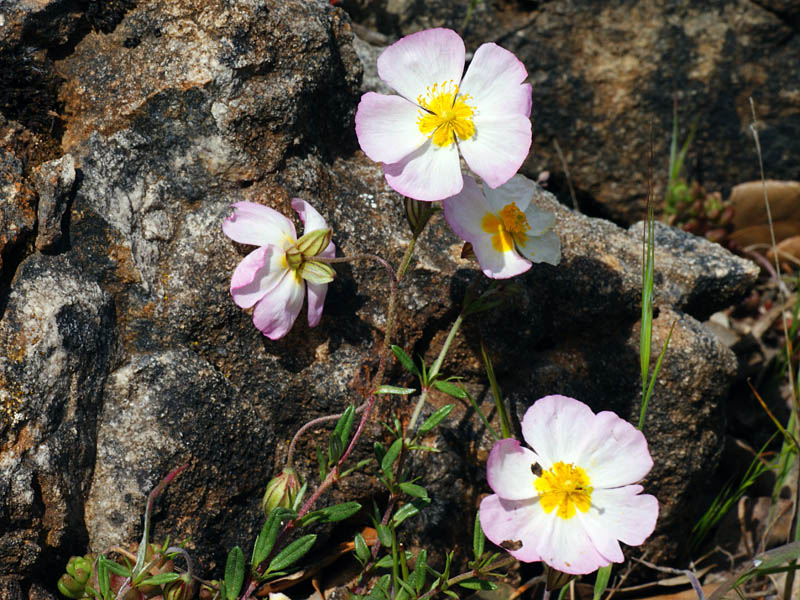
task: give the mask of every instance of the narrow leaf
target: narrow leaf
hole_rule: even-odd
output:
[[[388,480],[394,480],[394,474],[392,471],[392,466],[399,456],[402,446],[403,440],[400,438],[394,441],[386,453],[381,462],[381,469]]]
[[[474,523],[473,540],[473,553],[476,561],[480,559],[483,556],[485,543],[485,537],[480,523],[479,512],[476,512],[476,515]]]
[[[418,377],[421,377],[421,373],[410,356],[400,347],[392,344],[391,349],[397,359],[400,361],[404,368]]]
[[[404,505],[398,510],[395,513],[392,518],[392,522],[396,528],[398,526],[407,519],[418,514],[420,510],[430,503],[430,498],[418,498],[411,502]]]
[[[226,587],[227,600],[236,600],[243,584],[245,572],[245,565],[243,553],[239,546],[235,546],[228,554],[225,570],[224,580]]]
[[[381,385],[375,390],[375,394],[386,394],[405,395],[409,395],[417,391],[413,388],[400,387],[389,385]]]
[[[296,513],[280,507],[270,512],[255,542],[253,552],[252,561],[252,568],[255,570],[268,556],[272,550],[283,522],[295,517]]]
[[[268,573],[286,568],[295,563],[307,553],[315,543],[317,536],[314,534],[309,534],[294,541],[284,548],[270,563],[266,571]]]
[[[497,585],[491,582],[487,581],[475,577],[473,578],[469,578],[458,582],[458,585],[465,588],[475,590],[493,590],[497,589]]]
[[[447,417],[453,409],[455,405],[453,404],[449,404],[442,407],[435,412],[423,422],[419,429],[419,434],[424,434],[431,430]]]
[[[607,588],[612,569],[610,565],[605,567],[601,567],[597,572],[593,595],[593,600],[599,600]]]
[[[354,550],[357,558],[362,564],[366,563],[370,556],[370,552],[362,533],[357,533],[354,539]]]
[[[399,488],[405,493],[413,497],[418,498],[428,498],[428,494],[426,489],[421,486],[409,482],[399,483]]]
[[[180,574],[173,572],[168,572],[166,573],[161,573],[154,576],[146,579],[141,582],[140,585],[151,585],[156,586],[166,584],[176,580],[180,578]]]
[[[376,528],[377,533],[380,541],[382,545],[388,548],[392,546],[392,533],[390,528],[386,525],[378,524]]]
[[[447,394],[453,397],[457,398],[462,399],[466,398],[466,392],[462,388],[457,385],[450,382],[440,380],[434,383],[434,387]]]

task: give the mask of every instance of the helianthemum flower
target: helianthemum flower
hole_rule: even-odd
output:
[[[553,214],[540,209],[531,203],[536,185],[522,175],[517,175],[495,190],[485,185],[482,190],[470,175],[465,175],[463,191],[443,201],[444,214],[448,223],[461,238],[470,243],[484,273],[490,278],[508,278],[529,270],[532,262],[556,265],[560,259],[560,239],[551,229],[555,223]]]
[[[462,187],[459,150],[471,169],[492,187],[500,186],[515,174],[528,154],[531,142],[531,85],[523,83],[527,76],[526,68],[512,53],[492,43],[483,44],[477,50],[462,80],[466,50],[462,40],[454,31],[447,29],[431,29],[406,36],[387,48],[377,60],[378,75],[401,95],[390,96],[369,92],[362,97],[355,119],[357,136],[362,149],[372,160],[383,162],[386,180],[390,186],[405,196],[424,201],[440,200],[458,193]]]
[[[653,464],[643,434],[612,412],[593,413],[585,404],[564,396],[554,395],[541,398],[526,412],[521,425],[524,439],[533,449],[524,448],[517,440],[503,439],[494,445],[487,462],[487,481],[495,494],[485,497],[480,506],[480,523],[487,537],[524,562],[542,561],[563,573],[585,574],[624,559],[619,541],[632,546],[641,544],[653,532],[658,514],[658,503],[654,496],[641,494],[642,486],[634,484],[648,473]]]
[[[330,265],[314,260],[317,256],[331,258],[335,256],[335,245],[330,241],[331,232],[322,216],[307,202],[297,198],[292,200],[292,207],[299,215],[305,226],[305,233],[299,240],[291,220],[269,207],[249,202],[233,203],[234,213],[223,222],[223,232],[236,242],[259,246],[241,261],[233,273],[230,290],[235,303],[242,308],[253,308],[253,324],[270,339],[282,338],[290,330],[302,307],[306,291],[308,291],[308,324],[314,328],[320,321],[328,283],[333,280],[334,272]]]

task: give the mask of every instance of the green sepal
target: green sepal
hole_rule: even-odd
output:
[[[285,256],[287,264],[290,269],[295,270],[299,268],[303,263],[303,255],[296,247],[292,246],[286,251]]]
[[[300,252],[304,258],[309,259],[319,255],[322,251],[326,249],[331,240],[331,229],[321,229],[312,231],[305,234],[296,242],[295,246]]]
[[[298,272],[302,278],[311,283],[320,284],[330,283],[335,278],[335,271],[330,265],[313,260],[309,260],[302,263],[299,267]]]

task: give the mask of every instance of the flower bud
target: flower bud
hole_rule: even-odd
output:
[[[571,580],[575,579],[576,575],[567,574],[545,564],[544,569],[546,576],[546,589],[549,591],[557,590],[570,583]]]
[[[285,467],[280,475],[273,478],[268,484],[262,502],[262,509],[265,515],[269,515],[277,507],[291,508],[298,492],[301,487],[301,483],[294,469],[289,467]]]
[[[191,600],[194,594],[194,581],[188,574],[184,574],[178,579],[170,583],[165,587],[163,595],[164,600]]]
[[[433,212],[433,208],[430,202],[420,201],[406,197],[405,200],[405,214],[408,222],[411,227],[413,233],[418,234],[423,229]]]

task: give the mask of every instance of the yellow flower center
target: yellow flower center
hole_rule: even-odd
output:
[[[512,249],[515,243],[523,248],[528,238],[526,233],[530,228],[524,213],[520,211],[515,202],[511,202],[500,211],[499,216],[489,212],[485,214],[481,221],[481,226],[484,232],[492,234],[492,244],[494,249],[499,252],[504,252]]]
[[[534,482],[535,487],[538,492],[541,505],[546,514],[556,509],[556,515],[566,520],[576,515],[576,509],[584,513],[588,511],[591,505],[591,494],[593,490],[590,480],[585,471],[580,467],[559,461],[554,464],[550,470],[544,472]]]
[[[420,95],[417,100],[421,108],[417,122],[420,132],[429,136],[432,132],[432,140],[435,145],[442,147],[451,145],[455,140],[456,134],[461,140],[468,139],[474,135],[475,129],[472,118],[475,108],[467,105],[468,95],[458,96],[459,87],[450,81],[428,87],[426,95]]]

